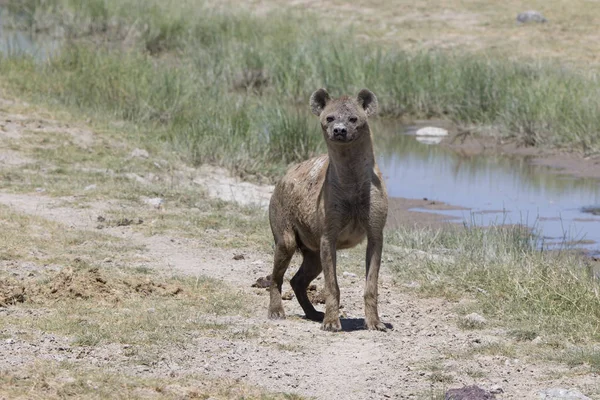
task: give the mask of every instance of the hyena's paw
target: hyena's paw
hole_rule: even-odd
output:
[[[387,328],[385,324],[378,319],[376,319],[371,321],[367,320],[365,321],[365,325],[366,329],[371,330],[383,331],[387,331]]]
[[[282,306],[279,307],[269,308],[268,314],[268,318],[276,320],[281,319],[285,319],[285,314],[284,310]]]
[[[327,331],[336,332],[341,331],[341,324],[340,320],[337,316],[336,318],[325,318],[322,325],[322,330]]]

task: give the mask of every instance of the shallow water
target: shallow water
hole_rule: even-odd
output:
[[[600,216],[586,211],[600,204],[600,180],[584,179],[560,175],[546,167],[531,165],[526,157],[508,157],[483,155],[466,157],[444,147],[419,143],[413,135],[406,134],[412,129],[398,125],[384,124],[380,122],[374,126],[378,148],[378,163],[386,179],[390,197],[423,198],[445,202],[451,205],[465,207],[469,210],[424,211],[457,217],[456,222],[486,226],[492,224],[524,224],[533,228],[544,240],[544,246],[563,247],[565,242],[575,242],[566,246],[584,247],[594,253],[600,253]]]
[[[55,38],[50,37],[46,35],[35,34],[28,32],[16,30],[6,29],[5,24],[7,16],[7,11],[0,6],[0,55],[12,56],[25,54],[33,57],[39,61],[45,61],[59,49],[61,42]]]

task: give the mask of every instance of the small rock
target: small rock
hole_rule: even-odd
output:
[[[119,227],[134,225],[133,224],[139,225],[143,223],[143,219],[139,218],[136,219],[122,218],[115,221],[115,225]]]
[[[580,392],[574,389],[555,388],[551,388],[539,392],[539,398],[547,400],[591,400],[591,398],[584,395]]]
[[[538,336],[532,340],[531,343],[536,345],[544,343],[543,342],[543,340],[541,336]]]
[[[502,387],[498,385],[494,385],[490,387],[490,393],[495,394],[499,394],[504,393],[504,391]]]
[[[462,321],[465,326],[472,329],[481,328],[487,324],[487,320],[482,316],[476,313],[472,313],[465,316],[464,316]]]
[[[43,188],[38,187],[38,188],[35,189],[36,192],[41,193],[47,191]]]
[[[11,338],[7,338],[9,339],[6,339],[6,343],[8,344],[12,344],[16,341],[15,340]]]
[[[245,259],[245,258],[244,254],[240,254],[242,253],[238,254],[234,254],[233,259],[236,260],[241,260]]]
[[[162,206],[164,202],[165,201],[161,198],[150,198],[144,200],[144,203],[152,206],[157,209],[160,209]]]
[[[475,385],[473,385],[457,389],[451,389],[446,392],[445,396],[445,400],[492,400],[496,399],[495,395]]]
[[[98,187],[97,186],[96,184],[91,184],[87,186],[84,189],[84,191],[94,190]]]
[[[540,12],[532,10],[530,10],[518,14],[517,18],[517,22],[522,24],[525,23],[533,22],[538,23],[545,23],[548,21],[547,20]]]
[[[325,294],[324,290],[322,290],[318,292],[316,291],[309,291],[307,292],[309,299],[312,304],[325,304]],[[341,305],[340,308],[342,308]]]
[[[282,294],[282,300],[292,300],[294,298],[294,294],[293,291],[290,290]]]
[[[147,180],[137,174],[129,172],[122,175],[141,184],[143,184],[145,185],[149,183]]]
[[[357,274],[345,271],[344,270],[343,275],[344,277],[355,278],[357,278]]]
[[[149,157],[149,153],[146,150],[142,149],[136,148],[130,153],[130,157],[135,158],[147,158]]]
[[[256,282],[255,283],[251,285],[251,287],[262,288],[266,288],[270,287],[272,280],[271,275],[267,275],[269,276],[258,278]]]

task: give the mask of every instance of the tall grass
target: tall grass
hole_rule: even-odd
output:
[[[28,0],[12,2],[13,23],[35,31],[45,31],[49,20],[70,38],[62,52],[46,65],[37,65],[27,59],[3,59],[0,64],[3,80],[22,91],[108,118],[122,118],[145,127],[149,138],[168,140],[192,161],[218,163],[249,171],[271,174],[290,162],[297,161],[324,150],[316,126],[305,107],[311,91],[326,86],[333,95],[354,93],[364,86],[371,89],[379,96],[383,116],[446,117],[464,125],[481,124],[495,127],[498,135],[517,138],[523,144],[574,148],[590,153],[600,150],[597,128],[600,124],[600,86],[597,75],[587,72],[566,70],[557,65],[520,63],[474,55],[438,53],[408,53],[354,40],[351,31],[334,31],[324,28],[310,15],[271,14],[264,16],[253,16],[242,12],[220,11],[201,3],[183,0],[160,1],[112,0]]]
[[[560,337],[574,342],[600,340],[600,287],[587,260],[570,252],[539,252],[537,239],[522,228],[514,227],[502,227],[482,228],[474,227],[464,230],[424,231],[398,231],[387,236],[387,242],[404,248],[424,250],[439,256],[408,261],[396,260],[392,266],[400,278],[419,281],[423,293],[455,299],[469,297],[476,299],[475,310],[502,322],[503,326],[522,332],[530,332],[531,336]]]

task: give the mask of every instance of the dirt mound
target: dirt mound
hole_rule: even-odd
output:
[[[25,301],[25,287],[17,282],[9,279],[0,279],[0,307],[6,307],[17,303],[21,303]]]
[[[69,267],[64,269],[52,276],[49,282],[45,283],[32,285],[31,291],[38,289],[38,295],[48,299],[60,299],[64,298],[77,299],[89,299],[93,298],[100,299],[110,299],[115,293],[114,285],[109,285],[107,279],[101,275],[98,268],[94,268],[78,270]]]
[[[109,302],[117,302],[132,296],[176,296],[184,290],[179,285],[156,281],[148,276],[122,275],[113,271],[106,271],[96,268],[67,267],[43,279],[30,280],[20,286],[14,285],[8,286],[4,281],[0,286],[0,305],[28,301],[36,303],[42,303],[67,299],[74,299],[93,300]]]

